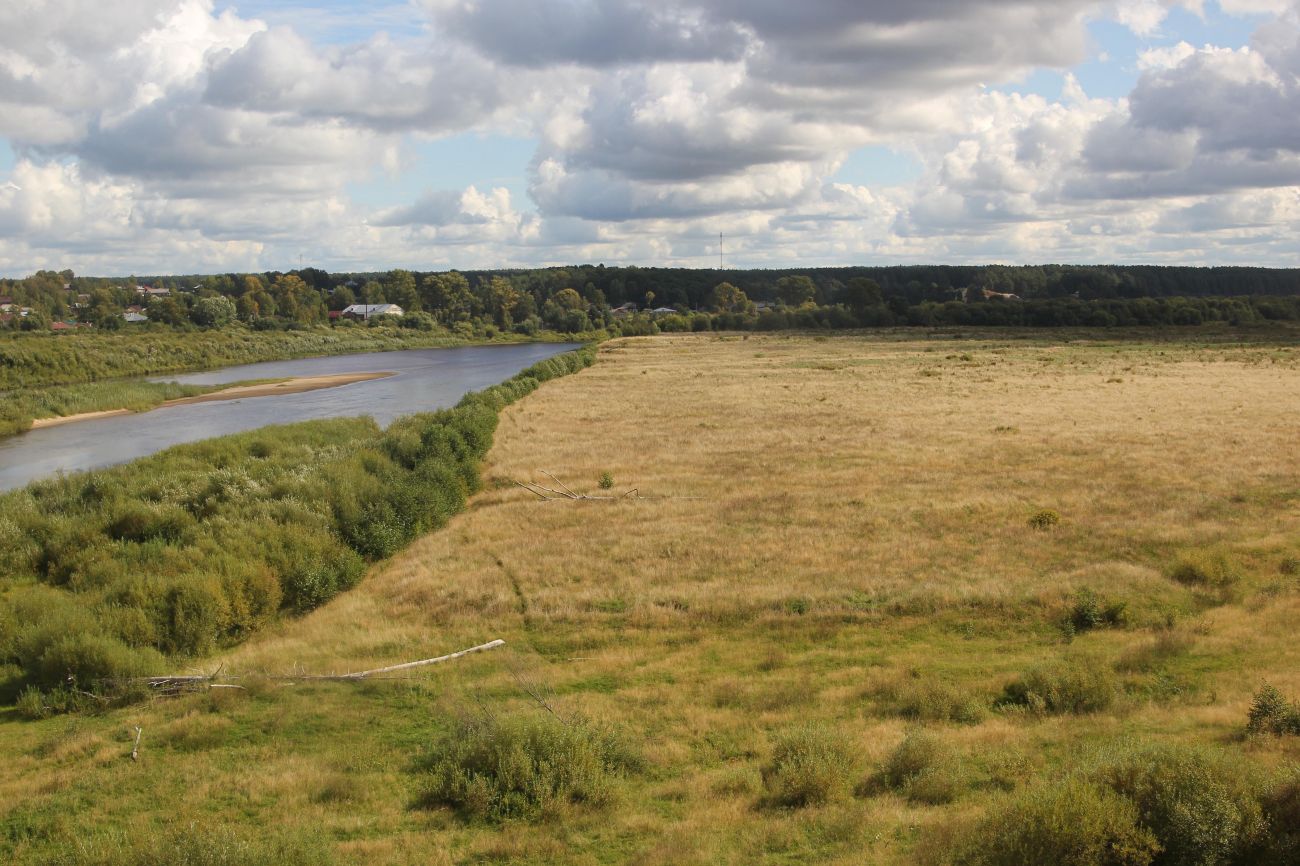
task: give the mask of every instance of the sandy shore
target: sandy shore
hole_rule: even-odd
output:
[[[303,377],[298,377],[281,382],[233,387],[196,396],[170,400],[152,408],[255,397],[284,395],[334,387],[357,382],[386,378],[397,374],[391,372],[366,372]],[[66,416],[34,420],[30,429],[40,429],[88,420],[129,414],[133,411],[125,408],[82,413]]]

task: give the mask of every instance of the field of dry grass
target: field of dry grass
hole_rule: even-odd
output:
[[[217,835],[255,860],[265,837],[292,844],[302,862],[433,863],[904,863],[940,855],[946,837],[1009,792],[1080,765],[1134,738],[1214,745],[1266,770],[1300,758],[1300,738],[1243,738],[1247,706],[1262,681],[1300,695],[1300,575],[1300,349],[1290,344],[1039,338],[734,336],[694,335],[612,341],[593,368],[550,384],[505,412],[485,471],[488,487],[444,530],[421,539],[332,604],[202,665],[238,673],[352,670],[420,658],[504,637],[508,647],[393,683],[265,683],[84,717],[27,721],[0,715],[0,851],[18,861],[112,862],[174,826]],[[534,822],[468,822],[445,810],[417,808],[419,754],[459,716],[543,713],[535,699],[612,727],[639,750],[645,765],[619,782],[615,803]],[[837,729],[851,744],[859,792],[807,809],[766,806],[761,772],[780,734],[809,722]],[[1100,712],[1055,715],[993,706],[1006,685],[1034,664],[1057,662],[1114,669],[1119,697]],[[933,804],[867,782],[917,725],[931,731],[952,755],[949,802]],[[1073,634],[1064,625],[1082,592],[1125,609],[1120,623]],[[542,501],[512,481],[553,484],[544,473],[601,499]],[[1221,562],[1232,578],[1203,584],[1172,579],[1178,563]],[[141,761],[128,760],[136,724],[143,728]],[[1048,511],[1060,518],[1036,529],[1030,519]]]

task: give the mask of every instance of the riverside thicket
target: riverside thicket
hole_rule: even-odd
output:
[[[383,431],[368,417],[279,426],[179,447],[129,465],[41,482],[0,499],[0,571],[7,585],[0,604],[0,696],[12,701],[26,690],[34,706],[59,708],[106,683],[161,671],[165,656],[193,657],[241,640],[283,611],[307,611],[357,583],[368,563],[388,556],[419,534],[445,523],[479,486],[478,464],[490,445],[500,410],[546,381],[590,365],[594,350],[586,349],[542,361],[504,383],[466,396],[455,408],[403,418]]]

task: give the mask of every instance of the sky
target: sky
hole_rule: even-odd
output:
[[[95,275],[242,272],[313,266],[332,271],[521,267],[572,264],[717,267],[744,268],[927,263],[1132,263],[1300,267],[1300,0],[612,0],[289,0],[5,0],[0,6],[0,275],[21,276],[46,268]]]

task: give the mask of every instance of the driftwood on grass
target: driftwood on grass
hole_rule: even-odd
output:
[[[567,500],[576,501],[615,501],[621,499],[633,499],[640,498],[639,490],[634,488],[621,495],[596,496],[576,493],[561,482],[551,472],[542,472],[560,489],[555,489],[531,481],[523,482],[514,479],[515,484],[539,497],[543,501]]]
[[[684,500],[699,500],[701,497],[661,496],[643,496],[637,488],[633,488],[620,495],[594,495],[576,492],[565,485],[550,472],[541,472],[555,484],[554,488],[531,481],[522,481],[511,479],[514,484],[532,493],[544,502],[559,501],[605,501],[673,499]]]
[[[265,675],[257,678],[274,681],[359,681],[371,678],[391,679],[380,675],[443,663],[472,654],[495,649],[506,644],[501,638],[490,642],[446,655],[363,671],[344,674],[320,675],[301,674],[295,675]],[[191,675],[170,675],[139,678],[134,681],[145,683],[158,694],[169,695],[179,693],[189,687],[201,686],[206,684],[208,688],[242,688],[241,686],[214,682],[221,674],[219,670],[211,674]],[[238,679],[241,677],[231,676],[224,679]]]
[[[354,673],[339,675],[327,675],[301,676],[294,679],[341,681],[351,681],[364,679],[374,675],[383,674],[442,663],[463,657],[470,654],[490,650],[504,645],[505,641],[501,639],[496,639],[485,644],[463,650],[443,656],[410,662]]]

